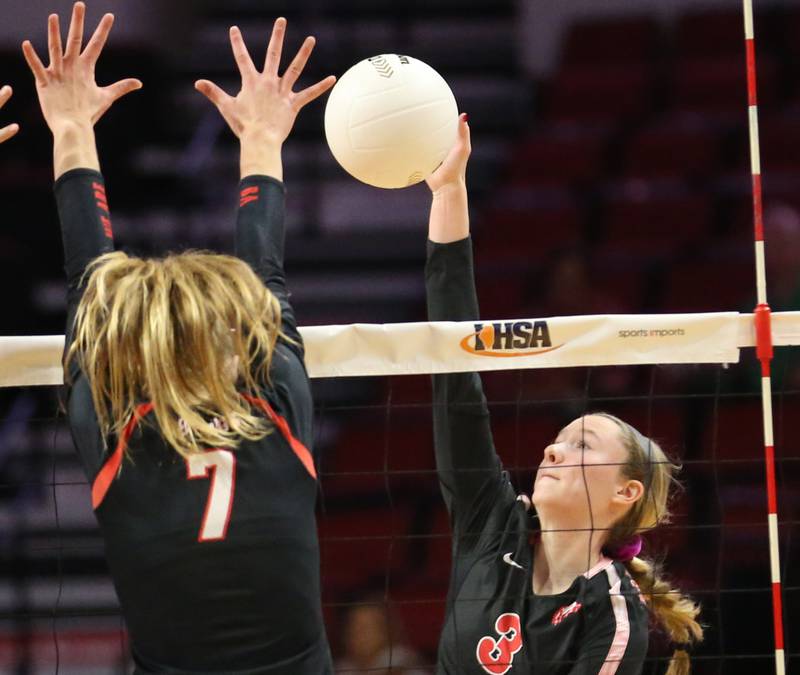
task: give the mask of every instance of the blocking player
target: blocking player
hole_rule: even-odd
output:
[[[303,359],[303,345],[288,298],[283,268],[284,214],[281,149],[300,109],[332,87],[333,77],[296,93],[292,89],[314,46],[309,37],[282,78],[277,74],[286,21],[276,21],[263,72],[253,66],[238,29],[231,29],[231,44],[242,75],[241,90],[234,99],[207,82],[197,86],[214,99],[242,145],[235,257],[195,251],[146,261],[113,251],[113,233],[106,190],[99,166],[93,126],[116,100],[142,85],[133,78],[99,88],[93,72],[111,28],[113,16],[106,13],[83,50],[84,4],[75,3],[66,44],[62,47],[57,15],[48,19],[49,66],[45,67],[27,40],[22,49],[35,78],[41,108],[54,137],[55,190],[62,231],[68,287],[68,316],[65,359],[66,403],[72,435],[91,485],[93,506],[104,536],[109,565],[128,628],[137,673],[316,675],[333,672],[320,604],[318,544],[315,525],[316,459],[312,452],[312,401]]]

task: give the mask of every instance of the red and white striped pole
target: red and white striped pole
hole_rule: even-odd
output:
[[[761,364],[762,384],[762,403],[768,503],[768,525],[773,603],[773,614],[775,645],[775,671],[777,675],[785,675],[785,666],[781,583],[773,429],[770,364],[773,354],[770,308],[767,301],[765,265],[761,174],[759,140],[755,45],[752,0],[743,0],[748,88],[748,107],[752,178],[757,290],[757,306],[755,310],[756,354]]]

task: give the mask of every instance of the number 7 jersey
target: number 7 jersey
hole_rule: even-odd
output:
[[[135,659],[141,672],[183,672],[324,673],[325,644],[320,612],[319,559],[314,510],[317,488],[315,475],[295,448],[306,446],[290,432],[292,413],[287,402],[254,401],[254,408],[267,407],[278,420],[272,433],[258,442],[244,441],[237,450],[214,448],[185,460],[163,442],[148,406],[140,406],[141,420],[129,425],[128,453],[102,495],[103,478],[114,469],[115,452],[106,461],[92,484],[94,496],[102,496],[94,511],[103,531],[107,558],[131,638]],[[80,408],[91,399],[79,382],[72,395],[71,420],[80,425]],[[301,370],[279,349],[275,358],[286,361],[278,367]],[[294,659],[292,667],[264,668],[264,664]],[[298,386],[292,388],[296,404]]]
[[[254,412],[268,418],[273,432],[258,441],[243,441],[237,449],[213,448],[186,460],[163,441],[151,406],[143,400],[119,439],[109,439],[108,450],[100,431],[87,378],[72,360],[66,406],[72,437],[92,489],[92,503],[104,537],[108,562],[129,633],[137,673],[256,675],[323,675],[333,672],[320,603],[319,553],[314,512],[317,493],[315,459],[311,452],[313,404],[303,358],[303,345],[288,298],[283,270],[284,184],[266,176],[251,176],[241,182],[235,248],[281,303],[282,331],[292,342],[279,338],[271,364],[269,388],[248,399]],[[74,316],[83,291],[83,273],[91,259],[113,248],[112,228],[102,176],[96,171],[82,169],[63,174],[55,188],[64,245],[68,288],[67,347],[71,343]]]

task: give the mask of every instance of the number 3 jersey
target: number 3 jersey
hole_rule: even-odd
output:
[[[271,388],[248,400],[252,409],[270,420],[272,433],[257,442],[245,441],[236,449],[211,448],[187,461],[163,441],[151,406],[144,400],[120,439],[108,439],[107,449],[99,429],[88,382],[75,365],[71,366],[67,408],[73,438],[91,486],[93,506],[104,537],[107,558],[126,622],[137,673],[205,673],[291,675],[317,675],[333,672],[320,606],[319,557],[314,510],[317,492],[315,459],[310,452],[312,437],[312,402],[300,338],[288,300],[283,271],[283,184],[266,177],[251,177],[242,181],[236,240],[237,253],[249,263],[282,304],[282,331],[296,343],[278,341],[271,368]],[[81,274],[93,257],[112,249],[111,226],[102,178],[97,172],[82,170],[67,173],[55,185],[64,241],[68,288],[68,346],[75,312],[82,292]]]
[[[459,373],[433,376],[435,454],[440,485],[451,517],[453,558],[444,629],[440,639],[437,670],[438,675],[635,675],[641,672],[648,645],[648,611],[624,565],[605,558],[574,581],[566,592],[545,596],[533,595],[532,522],[524,504],[517,497],[494,449],[486,400],[477,373]],[[448,244],[429,243],[426,279],[429,319],[434,320],[476,321],[478,315],[470,238]],[[531,444],[531,461],[539,440],[527,439]]]

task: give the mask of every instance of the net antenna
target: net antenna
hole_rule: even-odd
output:
[[[762,404],[768,507],[768,523],[772,592],[775,651],[775,671],[777,675],[785,675],[785,662],[778,526],[771,384],[771,362],[773,355],[771,312],[767,301],[762,194],[762,184],[759,137],[756,65],[753,8],[753,0],[743,0],[748,96],[748,110],[751,159],[757,294],[757,305],[754,311],[754,318],[756,338],[756,355],[761,364]]]

